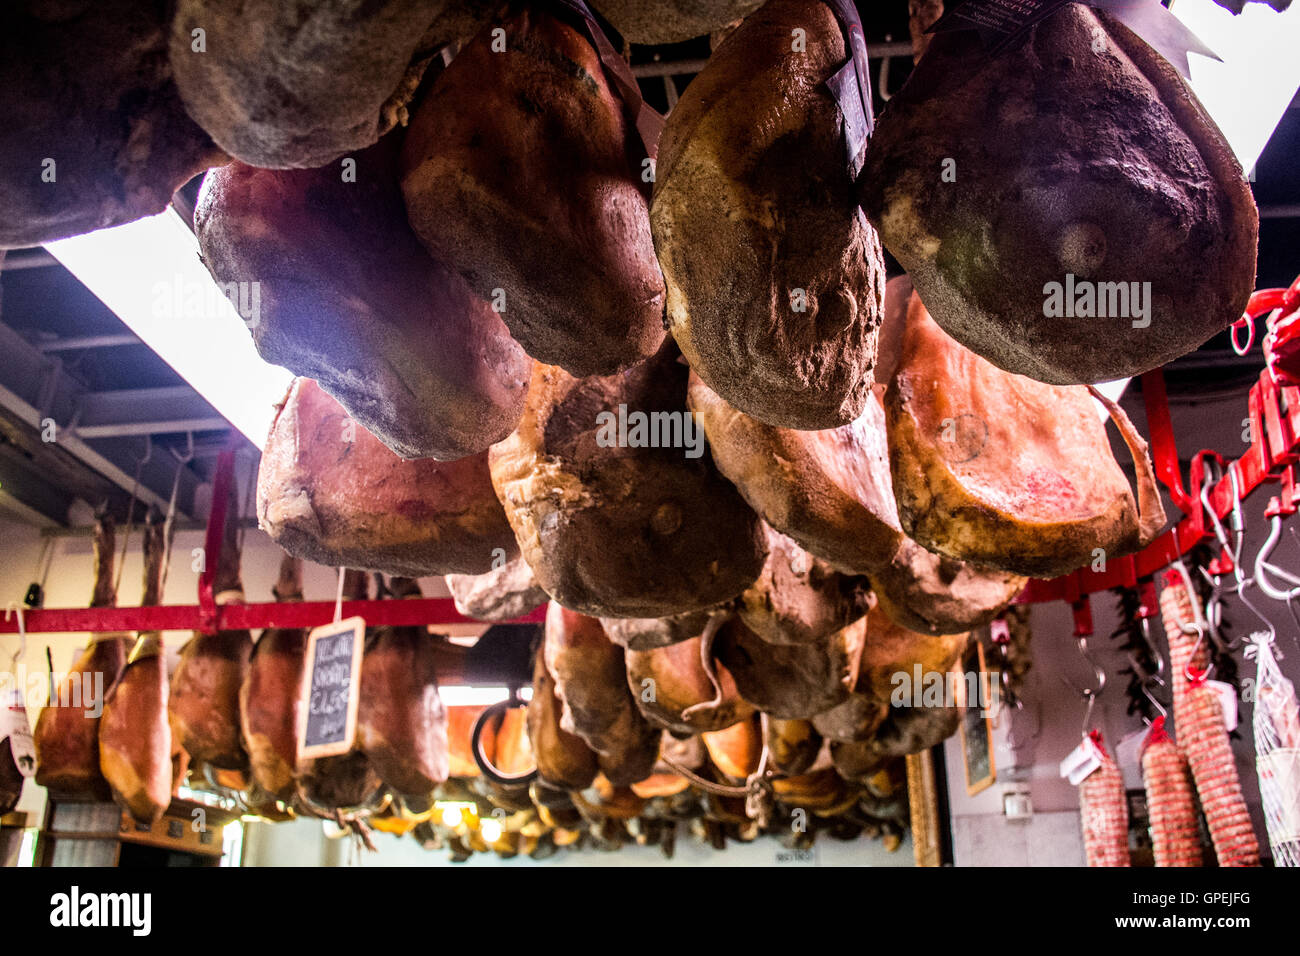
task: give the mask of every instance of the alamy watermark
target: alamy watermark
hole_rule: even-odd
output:
[[[1000,701],[1000,671],[958,672],[923,671],[921,663],[916,663],[911,671],[897,671],[890,676],[892,688],[890,703],[892,707],[964,708],[977,704],[983,717],[996,717]]]
[[[1048,318],[1130,318],[1133,328],[1148,328],[1151,323],[1151,282],[1093,282],[1089,280],[1079,280],[1072,274],[1066,274],[1064,283],[1048,282],[1043,286],[1044,300],[1043,315]]]
[[[259,325],[261,316],[261,288],[259,280],[201,283],[189,281],[181,274],[176,274],[171,282],[161,281],[152,286],[152,314],[158,318],[217,319],[227,315],[227,308],[232,306],[248,328],[253,329]]]
[[[85,717],[94,719],[102,716],[105,684],[103,672],[50,673],[43,671],[28,671],[21,663],[15,671],[0,671],[0,700],[16,691],[29,710],[47,707],[64,707],[83,710]]]
[[[699,458],[703,454],[705,439],[703,429],[690,411],[658,411],[654,412],[628,411],[626,404],[620,404],[616,413],[608,410],[599,412],[596,417],[597,430],[596,443],[601,448],[625,447],[630,448],[684,448],[686,458]]]

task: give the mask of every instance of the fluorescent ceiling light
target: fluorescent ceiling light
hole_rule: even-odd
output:
[[[286,369],[266,363],[256,352],[247,326],[200,261],[197,239],[176,212],[170,208],[162,214],[119,226],[47,244],[46,248],[140,338],[259,449],[265,444],[274,414],[274,405],[283,397],[293,377]]]
[[[1300,3],[1280,14],[1262,3],[1248,3],[1241,14],[1235,15],[1211,0],[1176,0],[1170,10],[1223,60],[1218,62],[1196,54],[1188,57],[1192,75],[1190,86],[1224,135],[1245,170],[1252,170],[1300,85]]]

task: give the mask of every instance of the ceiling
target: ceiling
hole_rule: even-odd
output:
[[[227,426],[220,415],[43,249],[11,251],[0,264],[0,514],[50,528],[84,523],[91,507],[105,504],[123,520],[138,471],[141,499],[165,509],[175,480],[178,512],[184,517],[201,519],[217,452],[230,441],[254,458],[257,449]],[[1300,110],[1294,102],[1258,164],[1253,187],[1261,212],[1258,287],[1288,285],[1300,270],[1300,169]],[[1263,365],[1258,351],[1243,359],[1231,351],[1225,334],[1167,369],[1171,402],[1187,404],[1240,394],[1241,399]],[[631,60],[648,103],[665,113],[710,53],[708,37],[681,44],[630,48]],[[865,27],[875,75],[873,85],[877,112],[886,108],[889,94],[901,87],[911,69],[906,3],[894,2],[884,11],[873,5]],[[185,214],[193,210],[197,179],[177,194],[176,206]],[[1135,411],[1140,404],[1140,390],[1132,387],[1124,403]]]

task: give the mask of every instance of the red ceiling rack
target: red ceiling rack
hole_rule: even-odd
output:
[[[1107,560],[1103,571],[1085,567],[1056,579],[1031,581],[1018,600],[1023,603],[1065,601],[1074,607],[1076,634],[1092,633],[1088,595],[1121,587],[1133,588],[1213,535],[1200,501],[1208,460],[1224,470],[1207,497],[1220,520],[1233,510],[1234,490],[1228,469],[1236,471],[1237,491],[1243,501],[1265,483],[1280,483],[1280,493],[1269,508],[1284,514],[1295,513],[1300,501],[1292,467],[1300,460],[1300,388],[1279,383],[1271,368],[1265,368],[1249,392],[1250,447],[1238,460],[1228,463],[1217,452],[1202,450],[1192,459],[1186,488],[1173,434],[1163,375],[1158,369],[1141,376],[1152,457],[1157,476],[1184,517],[1135,555]],[[326,624],[334,619],[335,602],[299,602],[216,605],[212,591],[216,561],[209,561],[199,581],[199,604],[183,606],[25,610],[25,630],[34,633],[194,630],[210,633],[228,629],[297,628]],[[344,602],[342,616],[362,616],[370,626],[406,626],[483,623],[459,613],[449,598]],[[218,459],[205,545],[207,555],[219,553],[229,485],[233,478],[234,451],[229,448]],[[1300,311],[1300,277],[1288,290],[1268,289],[1254,292],[1240,325],[1280,309],[1279,320]],[[16,614],[0,615],[0,634],[19,631]],[[544,621],[544,606],[510,623],[535,623]],[[1219,569],[1229,572],[1232,560],[1226,553],[1219,556]]]
[[[1062,600],[1074,606],[1076,634],[1091,634],[1091,615],[1087,595],[1120,587],[1133,588],[1203,542],[1215,540],[1214,530],[1200,503],[1208,460],[1214,462],[1222,472],[1206,496],[1217,518],[1225,519],[1234,507],[1234,497],[1243,501],[1263,485],[1278,482],[1280,494],[1270,503],[1269,513],[1293,514],[1300,503],[1293,467],[1300,458],[1300,388],[1278,383],[1288,377],[1275,375],[1270,361],[1248,393],[1248,415],[1251,441],[1245,454],[1231,463],[1212,450],[1201,450],[1192,459],[1185,488],[1171,422],[1163,374],[1159,369],[1143,374],[1142,381],[1152,459],[1158,479],[1167,487],[1173,504],[1185,515],[1139,553],[1105,562],[1104,570],[1095,571],[1089,566],[1052,580],[1032,580],[1019,599],[1023,604]],[[1248,324],[1278,308],[1280,320],[1300,307],[1300,278],[1288,290],[1272,289],[1256,291],[1238,325]],[[1232,557],[1221,550],[1215,570],[1231,571]],[[1236,488],[1229,471],[1236,472]]]

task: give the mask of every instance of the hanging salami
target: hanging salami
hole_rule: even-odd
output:
[[[1130,867],[1127,833],[1128,829],[1128,810],[1122,776],[1117,764],[1105,749],[1099,732],[1094,730],[1089,735],[1100,759],[1099,766],[1085,777],[1080,785],[1080,803],[1086,862],[1089,867]]]
[[[1174,674],[1174,715],[1181,749],[1187,756],[1220,866],[1259,866],[1258,845],[1240,783],[1217,695],[1205,682],[1208,649],[1197,631],[1205,627],[1195,598],[1180,573],[1167,574],[1160,600]]]
[[[1202,852],[1193,785],[1186,757],[1165,730],[1165,716],[1160,716],[1153,721],[1142,751],[1141,760],[1156,867],[1197,867],[1203,865]]]

